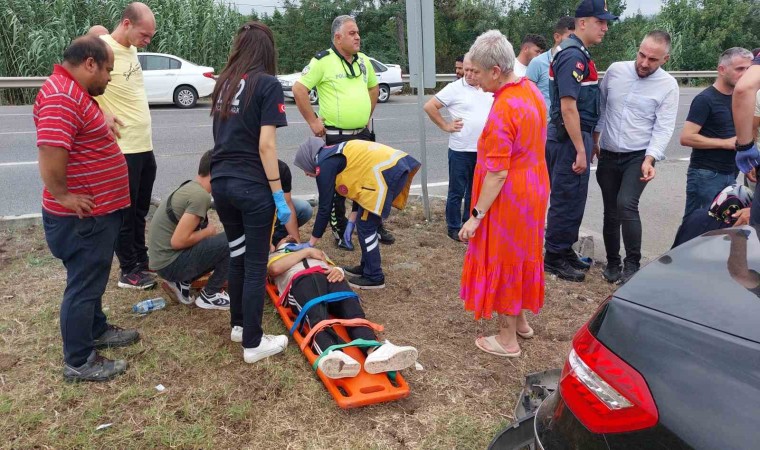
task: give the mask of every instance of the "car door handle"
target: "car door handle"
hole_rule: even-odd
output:
[[[168,74],[164,74],[164,76],[174,76],[174,74],[170,73],[166,73]]]

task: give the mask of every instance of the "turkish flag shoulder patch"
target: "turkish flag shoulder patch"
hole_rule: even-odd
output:
[[[279,111],[280,113],[284,113],[286,112],[285,108],[285,104],[278,104]]]

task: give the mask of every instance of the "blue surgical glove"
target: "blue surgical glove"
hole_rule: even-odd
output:
[[[746,150],[737,152],[735,158],[736,164],[739,169],[745,174],[749,173],[753,169],[760,165],[760,153],[758,150],[756,142],[752,147]]]
[[[352,241],[352,235],[354,231],[355,227],[355,222],[349,221],[346,226],[343,236],[343,240],[345,245],[348,249],[353,250],[354,248]]]
[[[308,248],[310,248],[313,246],[308,242],[304,242],[306,243],[294,244],[296,243],[287,244],[285,248],[290,251],[293,252]]]
[[[275,204],[277,217],[281,224],[286,224],[290,218],[291,212],[289,207],[285,199],[283,189],[272,193]]]

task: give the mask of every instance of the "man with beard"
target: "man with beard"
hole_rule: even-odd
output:
[[[665,150],[674,130],[679,98],[679,89],[676,80],[660,67],[669,60],[671,38],[667,32],[656,30],[647,34],[640,46],[635,61],[616,62],[610,66],[600,85],[600,120],[596,126],[594,152],[599,159],[596,175],[602,193],[604,208],[603,236],[607,255],[607,266],[602,276],[609,282],[627,281],[640,267],[642,230],[638,207],[640,197],[648,182],[655,177],[655,162],[664,159]],[[620,241],[621,227],[626,254],[621,276]]]

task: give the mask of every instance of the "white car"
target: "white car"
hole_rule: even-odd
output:
[[[137,55],[142,68],[146,92],[149,104],[173,103],[180,108],[191,108],[195,106],[199,98],[211,95],[215,86],[214,69],[209,67],[200,66],[173,55],[157,53],[142,52]]]
[[[383,103],[387,102],[392,94],[401,93],[403,86],[402,75],[400,66],[395,64],[384,64],[372,58],[369,58],[377,77],[379,85],[379,93],[378,102]],[[285,97],[294,98],[292,90],[293,84],[300,79],[302,73],[294,73],[292,74],[277,76],[283,88]],[[312,89],[309,94],[311,104],[318,104],[318,94],[316,89]]]

